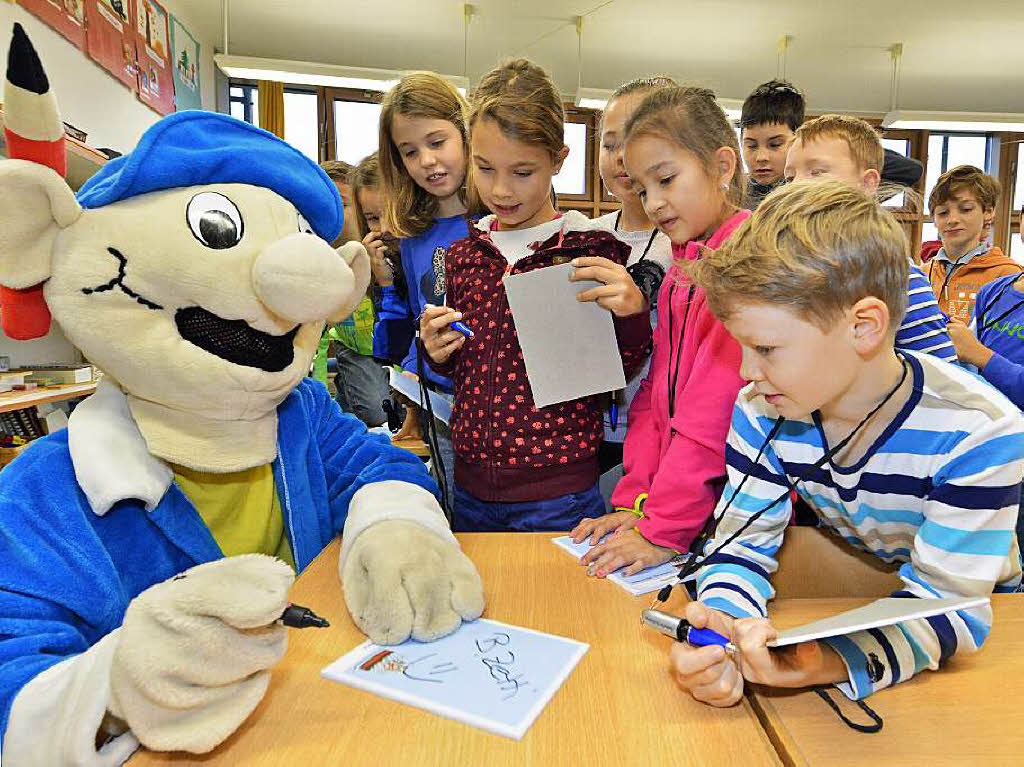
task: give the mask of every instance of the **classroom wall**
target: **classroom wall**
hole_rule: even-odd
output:
[[[64,38],[25,10],[4,0],[0,0],[0,62],[6,63],[12,25],[16,21],[21,23],[38,51],[58,100],[63,119],[88,133],[89,146],[113,148],[123,153],[130,150],[144,131],[161,117],[138,100],[136,96]],[[30,341],[17,341],[7,338],[0,330],[0,355],[9,357],[13,365],[28,366],[41,363],[79,361],[75,351],[59,328],[54,326],[46,337]],[[203,108],[215,109],[214,41],[203,39],[185,11],[173,0],[163,2],[169,12],[177,16],[200,42],[200,70]]]
[[[5,0],[0,0],[0,62],[6,62],[12,24],[16,21],[22,24],[39,53],[58,99],[63,119],[88,133],[87,143],[94,147],[108,147],[124,153],[133,147],[142,133],[161,116],[139,101],[136,96],[75,46],[24,9]],[[190,21],[189,14],[174,0],[167,0],[163,3],[169,12],[177,16],[200,42],[200,72],[204,109],[215,109],[213,47],[214,41],[205,39]]]

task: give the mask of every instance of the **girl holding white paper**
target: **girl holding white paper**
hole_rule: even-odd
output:
[[[452,424],[455,449],[456,508],[453,523],[456,530],[569,530],[585,516],[604,512],[604,503],[597,487],[597,451],[603,431],[601,397],[591,396],[538,409],[534,403],[519,342],[502,281],[504,276],[571,261],[577,268],[572,279],[595,279],[605,284],[580,292],[578,300],[595,301],[614,315],[615,332],[627,377],[643,363],[650,341],[649,305],[624,268],[630,249],[606,230],[573,210],[560,215],[553,205],[551,183],[569,151],[564,144],[564,111],[559,93],[544,71],[522,58],[508,62],[485,76],[476,90],[469,120],[471,165],[469,191],[493,212],[472,226],[468,237],[450,246],[446,260],[448,307],[426,307],[420,322],[421,343],[435,372],[451,376],[456,388]],[[448,326],[460,319],[475,333],[471,339]]]
[[[750,213],[740,209],[744,187],[736,134],[711,90],[689,87],[665,87],[648,94],[626,123],[624,158],[627,171],[647,213],[672,240],[675,261],[662,284],[657,307],[658,317],[650,370],[630,408],[624,448],[624,475],[612,495],[613,513],[583,521],[571,534],[578,543],[589,536],[595,546],[580,561],[599,577],[625,566],[627,575],[667,562],[678,552],[687,549],[713,511],[725,481],[725,443],[732,405],[741,387],[739,346],[707,307],[704,291],[687,280],[682,265],[721,245]],[[603,543],[598,543],[607,533],[617,533]]]

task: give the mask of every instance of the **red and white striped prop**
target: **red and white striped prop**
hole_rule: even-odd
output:
[[[54,95],[38,55],[21,25],[15,22],[9,53],[4,90],[4,130],[9,158],[29,161],[51,168],[63,177],[66,173],[67,159],[66,138]],[[48,334],[51,317],[43,295],[42,283],[31,286],[0,286],[0,311],[4,333],[9,337],[24,341]]]

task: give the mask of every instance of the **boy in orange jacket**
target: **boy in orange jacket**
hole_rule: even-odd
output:
[[[929,197],[929,205],[943,246],[928,264],[928,277],[942,312],[949,318],[969,324],[974,308],[976,296],[981,287],[997,278],[1022,272],[1021,267],[996,247],[990,247],[986,241],[986,235],[991,226],[1001,189],[999,181],[974,166],[962,165],[949,170],[941,175]]]

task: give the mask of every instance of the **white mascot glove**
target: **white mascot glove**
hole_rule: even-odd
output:
[[[262,699],[269,682],[269,669],[281,659],[286,649],[286,629],[276,622],[288,605],[287,594],[295,575],[288,565],[267,555],[251,554],[226,558],[196,566],[139,594],[128,606],[111,666],[110,713],[126,722],[137,738],[148,748],[161,751],[180,750],[204,754],[232,734]]]
[[[477,619],[484,610],[484,595],[481,579],[474,565],[454,542],[444,539],[419,523],[402,520],[384,520],[372,524],[358,535],[343,563],[342,580],[348,608],[355,622],[376,644],[397,644],[411,637],[420,641],[431,641],[454,631],[462,622]]]

